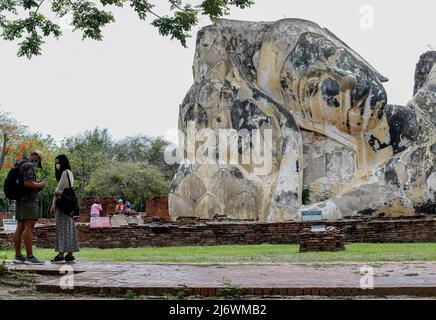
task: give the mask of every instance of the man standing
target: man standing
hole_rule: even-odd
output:
[[[32,246],[33,242],[33,233],[35,224],[39,217],[39,205],[38,207],[39,192],[44,189],[45,183],[41,181],[37,181],[35,172],[37,168],[42,168],[43,154],[39,151],[33,151],[29,157],[22,160],[18,163],[19,167],[19,173],[23,180],[25,193],[21,198],[17,200],[16,207],[16,213],[17,227],[14,238],[16,255],[15,258],[14,263],[21,264],[45,264],[33,256],[33,250]],[[24,241],[27,257],[23,257],[21,251],[21,239],[24,234]]]

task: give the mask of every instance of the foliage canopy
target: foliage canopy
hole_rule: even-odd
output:
[[[1,36],[4,40],[13,41],[18,41],[18,56],[25,56],[29,58],[41,54],[41,48],[45,38],[52,36],[57,39],[62,36],[63,32],[59,22],[59,18],[70,17],[72,28],[81,32],[83,39],[103,40],[102,28],[111,23],[115,22],[115,17],[110,8],[129,6],[137,13],[139,20],[145,20],[152,16],[151,25],[157,28],[160,34],[177,40],[186,48],[186,42],[193,27],[198,24],[199,16],[208,16],[214,24],[218,18],[228,15],[231,7],[246,8],[254,4],[253,0],[205,0],[196,5],[187,0],[168,0],[170,7],[170,14],[162,15],[155,12],[155,5],[149,0],[0,0],[0,24]]]

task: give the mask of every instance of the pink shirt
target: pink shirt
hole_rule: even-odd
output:
[[[100,214],[103,209],[101,205],[96,203],[94,203],[91,207],[91,216],[100,216]]]

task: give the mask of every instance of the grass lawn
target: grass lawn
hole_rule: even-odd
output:
[[[152,247],[136,248],[104,249],[84,248],[76,256],[79,260],[100,261],[133,262],[208,262],[212,263],[219,262],[325,262],[380,261],[436,261],[436,243],[407,243],[369,244],[358,243],[346,245],[346,251],[330,253],[298,253],[298,245],[239,245],[172,247],[156,248]],[[40,259],[49,260],[55,256],[53,249],[44,249],[36,248],[34,254]],[[0,254],[0,259],[6,254],[7,259],[13,259],[14,251],[9,249]]]

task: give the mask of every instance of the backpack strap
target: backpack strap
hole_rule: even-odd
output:
[[[69,170],[65,170],[68,180],[70,188],[72,188],[72,186],[68,171]]]
[[[31,161],[26,159],[22,159],[22,160],[17,161],[15,165],[15,167],[19,168],[24,164],[28,162],[32,162]]]

